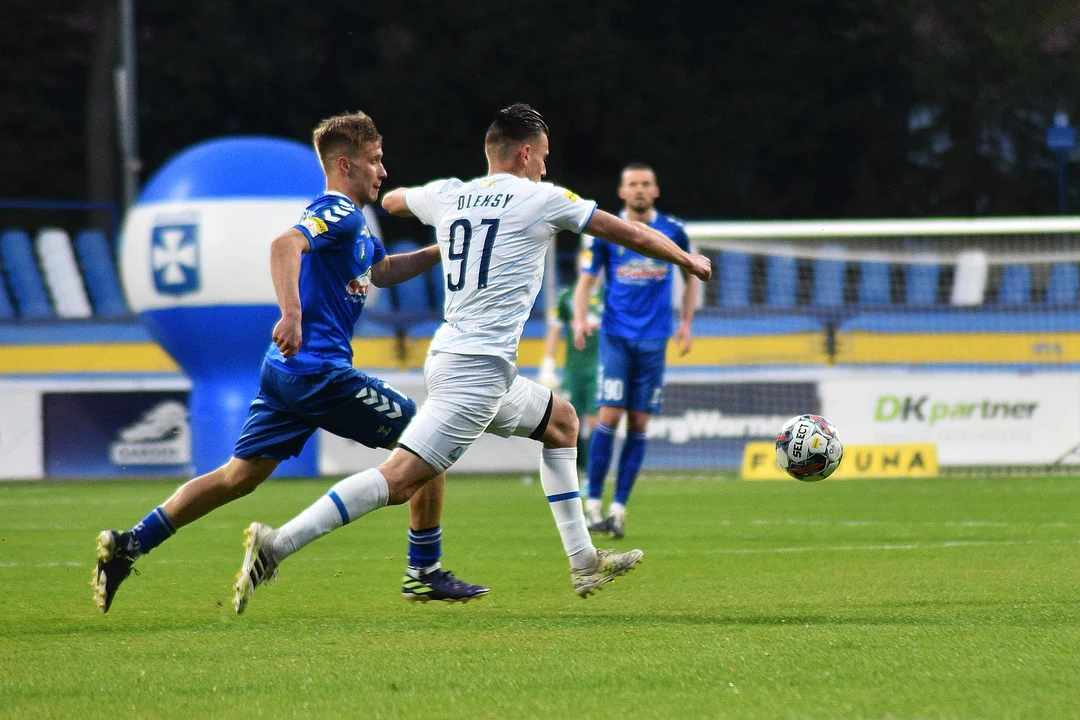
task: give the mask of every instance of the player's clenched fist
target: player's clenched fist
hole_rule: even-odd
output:
[[[294,357],[300,349],[302,341],[302,330],[300,317],[290,318],[282,317],[274,327],[272,335],[273,341],[283,356],[287,359]]]
[[[690,254],[690,261],[686,267],[686,270],[703,281],[708,281],[711,277],[712,271],[710,259],[704,255],[696,254]]]

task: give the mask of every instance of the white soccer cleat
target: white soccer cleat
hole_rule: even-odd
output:
[[[637,549],[622,553],[618,553],[605,549],[597,549],[597,557],[593,567],[580,570],[572,569],[571,574],[574,590],[580,597],[585,598],[599,590],[606,584],[634,569],[643,560],[643,550]]]
[[[604,521],[602,510],[602,501],[588,498],[585,503],[585,512],[587,525],[592,526],[600,526]],[[593,531],[590,526],[590,531]]]
[[[262,523],[254,522],[244,532],[245,557],[241,569],[237,575],[237,582],[234,587],[234,606],[237,614],[243,613],[256,588],[260,585],[273,581],[277,576],[277,564],[264,550],[276,534],[276,530]]]

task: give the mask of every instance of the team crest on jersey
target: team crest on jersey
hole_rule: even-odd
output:
[[[365,273],[349,281],[345,287],[347,297],[351,302],[364,303],[366,299],[370,283],[370,267]]]

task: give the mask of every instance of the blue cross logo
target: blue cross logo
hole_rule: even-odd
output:
[[[155,227],[152,232],[151,263],[155,288],[159,293],[169,295],[183,295],[198,291],[200,284],[197,225],[192,224],[164,225]]]

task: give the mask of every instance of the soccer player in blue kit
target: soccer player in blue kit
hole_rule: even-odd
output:
[[[134,562],[172,536],[177,529],[256,489],[284,459],[297,456],[318,427],[373,447],[392,448],[416,412],[415,401],[378,379],[352,367],[351,332],[364,307],[369,284],[384,287],[403,282],[430,269],[441,261],[437,244],[408,254],[387,255],[381,242],[370,234],[360,208],[376,201],[386,173],[383,163],[382,139],[370,117],[357,113],[328,118],[315,129],[312,140],[326,175],[326,192],[309,204],[297,224],[274,240],[271,246],[271,274],[282,316],[275,326],[261,370],[260,387],[231,459],[224,466],[186,483],[129,531],[104,530],[97,539],[97,561],[91,586],[100,611],[108,612],[119,585],[129,576]],[[401,592],[410,600],[466,601],[487,594],[488,588],[463,582],[441,567],[441,515],[445,477],[441,475],[412,497],[410,504],[409,562]],[[378,396],[378,403],[364,402]]]
[[[597,391],[599,418],[590,443],[588,467],[589,486],[586,511],[590,531],[623,538],[626,505],[644,459],[646,431],[649,418],[661,409],[666,346],[672,331],[672,265],[596,238],[592,246],[592,264],[580,271],[574,299],[574,343],[580,349],[585,346],[585,336],[593,332],[587,321],[589,299],[600,271],[605,272],[605,308],[600,327]],[[689,251],[689,240],[680,221],[657,211],[654,206],[659,190],[654,171],[649,166],[635,163],[624,167],[618,192],[625,205],[620,216],[627,220],[641,222],[672,239],[681,249]],[[682,270],[685,282],[675,339],[681,355],[691,350],[691,327],[696,305],[698,278]],[[612,461],[615,431],[625,410],[629,410],[627,434],[618,463],[614,497],[606,517],[601,513],[604,482]]]
[[[498,111],[483,140],[488,173],[467,181],[445,177],[421,186],[394,189],[383,197],[382,206],[397,217],[414,216],[436,230],[447,291],[444,302],[444,321],[432,339],[425,362],[426,400],[385,463],[346,478],[297,516],[277,529],[256,521],[249,526],[234,604],[241,613],[258,587],[274,575],[280,563],[319,538],[384,507],[403,503],[454,463],[483,434],[528,437],[541,443],[539,478],[568,559],[573,591],[583,599],[632,569],[643,559],[641,549],[618,553],[593,546],[582,511],[576,466],[578,423],[576,412],[567,400],[518,373],[516,364],[521,334],[541,286],[548,249],[557,231],[588,232],[676,264],[703,278],[711,277],[710,259],[681,250],[669,238],[642,224],[623,221],[565,188],[543,182],[549,148],[547,123],[533,107],[519,102]]]

